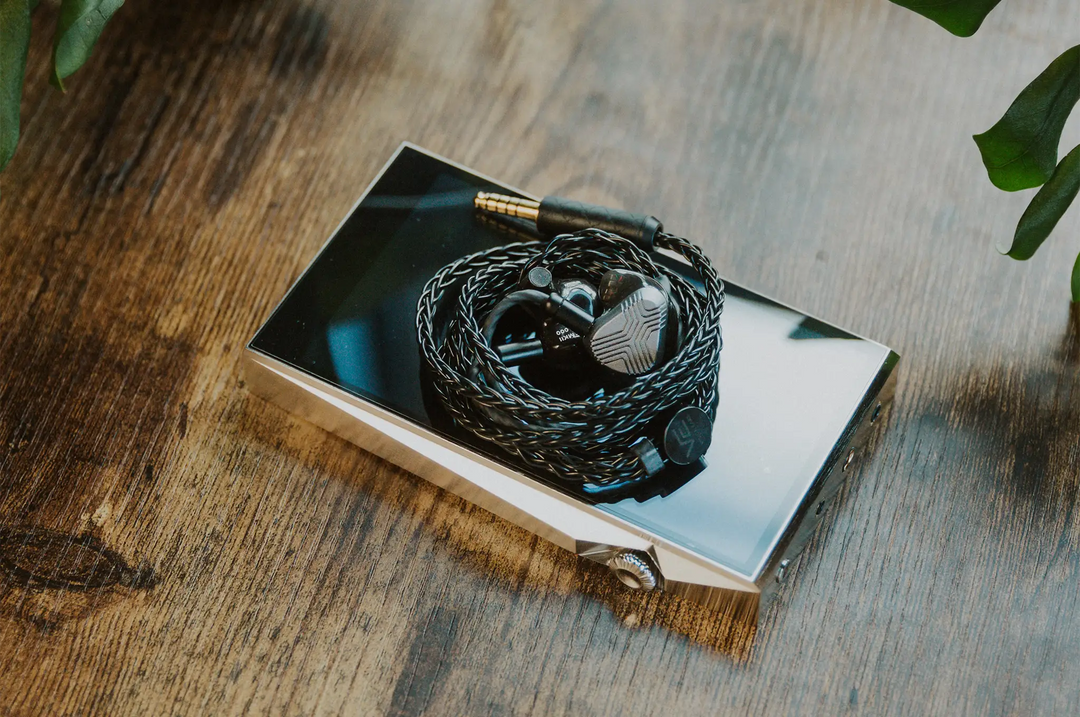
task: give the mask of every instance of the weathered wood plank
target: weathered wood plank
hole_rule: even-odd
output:
[[[991,125],[1022,86],[1076,38],[1073,0],[1002,3],[976,37],[961,41],[883,0],[865,3],[561,2],[199,2],[124,6],[65,97],[45,86],[50,8],[37,11],[21,150],[0,183],[0,714],[330,713],[447,714],[979,713],[1071,713],[1080,699],[1077,487],[1080,479],[1080,318],[1067,316],[1068,277],[1080,224],[1073,211],[1035,258],[1023,265],[995,255],[994,240],[1010,234],[1027,196],[1001,194],[985,180],[970,135]],[[726,276],[894,346],[904,355],[896,407],[871,459],[759,630],[723,623],[680,601],[625,595],[600,571],[246,394],[238,377],[239,350],[399,141],[406,138],[523,187],[652,211],[706,245]]]

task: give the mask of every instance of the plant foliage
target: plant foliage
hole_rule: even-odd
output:
[[[53,67],[52,82],[63,91],[63,80],[73,74],[88,60],[94,45],[111,17],[123,4],[123,0],[63,0],[54,37]]]
[[[1047,69],[1022,91],[1001,119],[986,132],[974,136],[990,179],[995,186],[1006,191],[1015,191],[1039,186],[1048,181],[1055,171],[1061,134],[1067,118],[1080,97],[1080,44],[1068,50],[1052,62]]]
[[[28,0],[0,0],[0,172],[14,155],[18,141],[20,124],[20,105],[31,30],[30,9]]]
[[[38,4],[38,0],[0,0],[0,172],[4,169],[14,154],[20,134],[20,109],[31,31],[30,13]],[[108,21],[122,4],[124,0],[61,0],[54,41],[52,82],[62,90],[63,80],[71,75],[85,63]]]
[[[986,16],[997,6],[1000,0],[890,0],[896,4],[929,18],[953,34],[964,37],[971,36],[978,30]]]
[[[1006,253],[1014,259],[1025,260],[1030,258],[1049,235],[1080,190],[1080,145],[1067,154],[1056,168],[1053,174],[1035,196],[1022,216],[1016,230],[1011,247]]]
[[[991,182],[1000,189],[1012,191],[1042,186],[1020,219],[1007,255],[1020,261],[1030,258],[1046,239],[1075,198],[1080,188],[1080,145],[1058,163],[1059,145],[1064,124],[1080,98],[1080,44],[1065,51],[1022,91],[1001,119],[987,131],[974,137]],[[1000,0],[890,0],[895,3],[930,18],[954,34],[967,37],[975,33],[985,18]],[[1080,302],[1080,256],[1078,256],[1071,278],[1071,293],[1074,302]]]
[[[1080,303],[1080,255],[1079,253],[1073,269],[1071,282],[1072,300],[1075,302]]]

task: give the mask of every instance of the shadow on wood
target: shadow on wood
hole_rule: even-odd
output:
[[[406,512],[425,529],[437,535],[440,543],[451,550],[457,561],[484,580],[503,582],[513,591],[554,592],[565,595],[572,591],[605,604],[627,629],[666,629],[736,660],[748,659],[756,630],[756,601],[733,602],[724,612],[709,609],[674,595],[632,591],[625,588],[605,568],[543,541],[527,531],[399,469],[389,469],[390,464],[369,453],[372,460],[387,466],[388,470],[379,472],[381,479],[355,478],[359,490],[366,491],[378,502]],[[434,499],[459,508],[462,518],[439,522],[415,500],[402,500],[407,486],[413,491],[433,491]],[[284,410],[250,394],[242,403],[245,419],[239,422],[245,429],[262,423],[257,413],[282,414]],[[306,460],[297,446],[290,447],[286,440],[285,445],[265,446],[266,451],[285,451],[298,461]],[[266,430],[255,430],[245,438],[257,444],[264,440]],[[480,539],[480,532],[496,531],[500,538],[494,542]],[[341,441],[351,450],[363,450],[327,432],[327,441]],[[569,582],[549,579],[558,572],[574,575]],[[290,421],[303,422],[290,416]]]

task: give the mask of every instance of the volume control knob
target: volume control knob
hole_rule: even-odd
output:
[[[645,558],[631,551],[624,550],[612,557],[607,564],[609,568],[623,584],[635,590],[650,591],[655,589],[659,582],[657,572]]]

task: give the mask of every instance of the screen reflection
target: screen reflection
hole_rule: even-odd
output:
[[[757,571],[820,470],[888,356],[888,348],[857,337],[730,283],[723,318],[724,337],[714,438],[702,465],[648,494],[598,504],[599,508],[749,576]],[[252,341],[252,348],[423,425],[476,446],[471,437],[456,431],[425,396],[415,326],[415,306],[425,283],[442,266],[466,254],[528,237],[475,218],[471,204],[477,190],[509,192],[504,188],[406,146]],[[493,458],[513,465],[500,451],[475,446]]]

